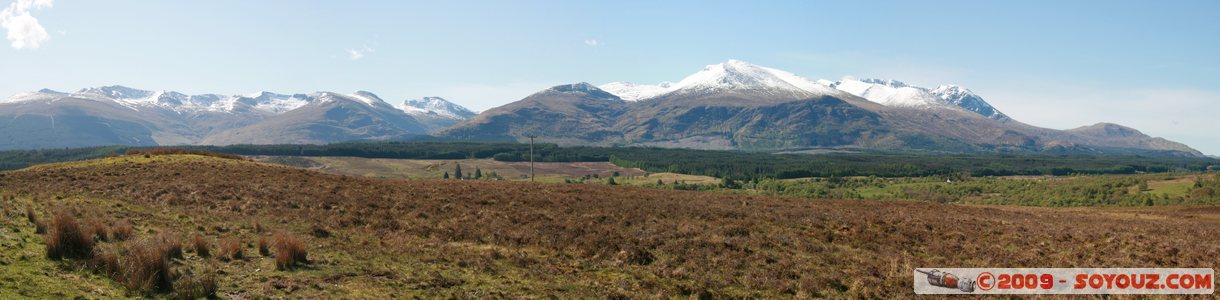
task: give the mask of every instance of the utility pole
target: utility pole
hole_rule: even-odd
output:
[[[530,149],[529,153],[530,159],[530,179],[532,183],[534,180],[535,173],[534,168],[534,140],[537,136],[532,134],[527,136],[530,138]]]

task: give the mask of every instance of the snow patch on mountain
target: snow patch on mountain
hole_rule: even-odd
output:
[[[667,92],[673,83],[666,81],[655,85],[641,84],[637,84],[629,82],[613,82],[597,86],[602,90],[618,96],[622,99],[628,101],[636,101],[651,98]]]
[[[476,115],[475,113],[466,108],[448,101],[440,97],[424,97],[420,99],[409,99],[400,104],[394,106],[405,112],[414,116],[422,116],[426,115],[458,120],[462,120],[470,118]]]
[[[925,108],[950,107],[970,111],[995,120],[1009,120],[1007,116],[997,110],[977,95],[967,89],[954,85],[943,85],[934,89],[930,89],[907,84],[896,80],[868,79],[857,79],[850,77],[845,78],[831,85],[832,87],[883,105],[894,107]]]
[[[673,95],[710,94],[734,91],[760,95],[798,99],[822,95],[846,95],[842,92],[830,87],[826,83],[808,79],[786,71],[755,65],[744,61],[732,59],[726,62],[710,65],[676,83],[664,83],[656,85],[646,85],[623,82],[612,82],[599,87],[628,101],[637,101]]]
[[[317,95],[296,94],[290,95],[273,93],[264,91],[258,93],[239,96],[236,101],[228,102],[229,106],[225,107],[226,111],[234,111],[238,102],[248,105],[254,109],[273,114],[279,114],[299,108],[315,100]]]

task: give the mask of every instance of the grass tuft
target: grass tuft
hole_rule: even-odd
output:
[[[210,246],[208,242],[205,238],[197,234],[192,237],[191,243],[193,251],[200,257],[210,257]]]
[[[259,254],[265,257],[270,255],[271,254],[268,241],[267,241],[266,237],[260,237],[257,243],[258,250]]]
[[[220,241],[219,245],[220,249],[220,254],[221,258],[228,260],[239,260],[244,258],[243,249],[241,241],[236,237],[232,237]]]
[[[300,264],[308,264],[307,254],[305,245],[296,237],[286,232],[275,233],[275,257],[277,269],[282,270],[293,270]]]
[[[95,239],[96,241],[100,241],[104,242],[109,240],[108,228],[105,224],[98,220],[94,219],[88,222],[86,227],[91,238]]]
[[[181,242],[175,236],[175,235],[167,231],[161,231],[156,238],[156,244],[162,248],[167,258],[176,259],[183,259],[183,247]]]
[[[94,241],[90,234],[86,233],[85,229],[80,226],[73,215],[66,210],[61,210],[54,214],[52,229],[45,241],[47,248],[47,257],[55,260],[66,259],[90,259],[93,253]]]
[[[160,238],[146,240],[135,243],[128,248],[120,264],[120,277],[116,279],[129,290],[143,292],[167,292],[172,291],[173,287],[172,275],[170,266],[168,249]]]
[[[112,238],[117,241],[122,241],[127,240],[133,237],[133,233],[134,231],[132,226],[129,222],[125,221],[119,221],[112,226],[111,229]]]

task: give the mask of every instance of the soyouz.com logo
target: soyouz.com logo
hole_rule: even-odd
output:
[[[919,268],[914,270],[914,293],[919,294],[1212,294],[1215,290],[1216,279],[1213,269],[1207,268]]]

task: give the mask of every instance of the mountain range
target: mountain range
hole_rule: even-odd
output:
[[[768,151],[795,151],[825,149],[865,149],[1005,153],[1105,153],[1201,156],[1200,152],[1180,143],[1145,135],[1134,129],[1115,124],[1101,123],[1068,130],[1057,130],[1037,127],[1014,120],[968,89],[953,85],[924,88],[893,80],[843,78],[837,81],[807,79],[789,72],[736,60],[708,66],[677,82],[664,82],[656,85],[617,82],[596,86],[586,83],[560,85],[536,93],[516,102],[489,110],[437,133],[448,138],[482,140],[522,140],[532,135],[544,141],[580,145],[680,147],[706,149],[738,149]]]
[[[1183,144],[1147,135],[1119,124],[1101,123],[1068,130],[1041,128],[1016,121],[967,88],[947,84],[928,89],[894,80],[843,78],[837,81],[808,79],[783,70],[733,60],[708,66],[676,82],[649,84],[615,82],[596,86],[583,82],[550,87],[524,98],[478,114],[436,96],[390,104],[370,92],[293,94],[261,93],[231,96],[214,94],[190,95],[169,91],[149,91],[116,86],[83,89],[72,93],[43,90],[19,94],[0,102],[0,134],[0,149],[54,148],[105,145],[142,145],[316,144],[356,140],[396,140],[428,135],[454,140],[522,141],[533,135],[542,141],[567,145],[644,146],[771,151],[801,151],[822,149],[1008,153],[1067,153],[1202,156],[1200,152]]]
[[[0,119],[9,121],[0,123],[0,149],[23,149],[80,147],[106,145],[132,145],[143,146],[208,144],[213,145],[303,143],[319,144],[355,140],[391,140],[423,135],[440,130],[474,114],[469,110],[438,97],[407,100],[397,105],[391,105],[372,93],[361,91],[350,94],[319,92],[307,94],[282,94],[267,92],[233,96],[214,94],[191,95],[170,91],[150,91],[118,86],[105,86],[66,93],[46,89],[16,95],[0,102]]]

